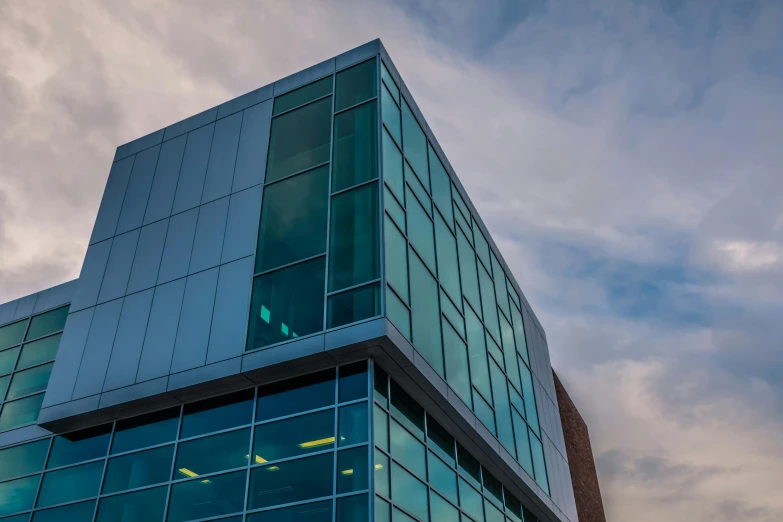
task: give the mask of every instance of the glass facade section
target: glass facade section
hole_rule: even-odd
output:
[[[331,204],[329,286],[329,291],[335,291],[378,279],[380,274],[379,247],[379,215],[378,206],[379,200],[377,183],[373,183],[333,196]]]
[[[282,95],[275,98],[273,109],[273,115],[277,115],[315,100],[323,97],[332,93],[333,81],[331,76],[327,77]]]
[[[334,162],[332,186],[332,191],[336,192],[356,185],[369,180],[377,178],[378,161],[377,156],[377,110],[375,102],[369,102],[349,110],[342,112],[335,116],[335,132],[333,158]]]
[[[374,58],[348,68],[337,73],[335,81],[336,87],[336,93],[335,110],[340,111],[377,96],[377,75],[376,60]]]

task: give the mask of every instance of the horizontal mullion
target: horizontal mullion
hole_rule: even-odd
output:
[[[253,278],[264,275],[293,266],[322,257],[326,256],[326,251],[309,257],[298,260],[282,265],[253,274]]]
[[[206,480],[213,477],[240,471],[247,472],[248,466],[245,464],[239,467],[231,468],[214,472],[199,474],[195,477],[184,476],[180,478],[171,478],[171,483],[174,485],[186,482],[202,480]],[[178,473],[178,469],[174,469],[174,473]],[[252,453],[248,455],[248,460],[252,455]]]
[[[380,282],[381,281],[380,277],[375,279],[371,280],[336,290],[327,293],[327,298],[332,296],[350,291],[359,288],[372,285]]]
[[[251,515],[257,513],[272,511],[279,509],[296,506],[319,502],[326,500],[332,500],[334,495],[329,495],[327,496],[317,497],[300,501],[293,502],[260,508],[249,510],[246,511],[246,514]]]
[[[377,96],[373,96],[373,97],[363,101],[354,104],[348,107],[339,110],[334,113],[334,117],[348,111],[356,108],[362,105],[364,105],[377,100]]]
[[[219,435],[236,431],[240,431],[244,429],[250,428],[252,425],[252,421],[245,424],[241,425],[223,429],[218,431],[210,432],[206,433],[178,439],[176,440],[180,443],[190,442],[191,441],[211,437],[209,436]]]
[[[22,342],[24,343],[21,344],[25,345],[39,340],[53,336],[58,334],[63,333],[64,329],[61,329],[56,331],[42,335],[38,337],[29,339]]]
[[[366,181],[351,186],[347,188],[342,189],[332,193],[330,197],[334,197],[350,191],[364,186],[369,185],[377,181],[380,178],[376,177]]]
[[[317,98],[313,99],[291,108],[281,112],[273,115],[273,119],[291,112],[316,102],[321,101],[333,95],[333,91],[327,94]],[[275,96],[275,100],[276,99],[296,90],[297,88],[285,93],[280,94],[279,96]],[[327,77],[324,77],[319,80],[315,80],[314,83],[323,79]],[[274,99],[273,102],[274,105]]]
[[[282,177],[265,183],[264,188],[278,183],[289,179],[301,174],[329,165],[330,161],[326,161],[319,164],[305,168]]]
[[[399,294],[397,290],[395,290],[393,286],[391,286],[390,282],[386,282],[388,288],[390,288],[395,295],[406,308],[410,311],[411,311],[411,306],[405,302]]]

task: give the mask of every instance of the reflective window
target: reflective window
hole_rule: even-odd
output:
[[[478,418],[492,434],[497,436],[495,421],[495,414],[493,409],[481,394],[477,393],[474,396],[474,412]]]
[[[460,519],[458,510],[439,495],[437,494],[430,494],[430,507],[432,519],[441,522],[459,522]]]
[[[377,114],[376,103],[373,101],[341,113],[335,116],[332,192],[339,191],[378,177],[377,134]]]
[[[479,463],[463,446],[458,443],[457,446],[458,469],[462,472],[469,478],[475,480],[474,484],[479,487],[481,482],[481,468]]]
[[[483,327],[477,316],[469,306],[465,306],[465,314],[468,348],[470,360],[471,381],[474,387],[478,389],[484,397],[491,398],[485,336]]]
[[[235,393],[221,396],[185,405],[180,437],[185,438],[222,430],[251,423],[253,406],[254,390],[250,389]]]
[[[333,453],[328,453],[320,455],[284,462],[274,465],[251,469],[249,500],[249,509],[253,509],[275,505],[295,502],[313,498],[318,498],[332,495],[333,485]]]
[[[498,439],[509,452],[512,456],[516,454],[512,424],[511,417],[511,410],[508,395],[508,387],[506,378],[501,371],[497,364],[493,360],[490,365],[490,369],[495,410],[495,415]]]
[[[376,279],[380,276],[379,257],[379,237],[378,186],[376,182],[338,195],[332,198],[330,242],[329,290],[334,291]]]
[[[391,411],[394,417],[417,436],[423,439],[424,435],[424,409],[415,401],[393,380],[390,381],[391,399]]]
[[[392,522],[416,522],[415,520],[400,510],[395,507],[393,510],[392,518]]]
[[[177,456],[173,474],[174,479],[194,477],[224,470],[246,466],[248,457],[250,440],[250,428],[239,430],[180,443],[177,450]]]
[[[339,408],[339,421],[338,425],[339,445],[344,446],[366,442],[368,438],[368,427],[367,404],[366,402],[359,403]]]
[[[401,116],[400,109],[397,105],[392,94],[390,93],[389,89],[385,86],[381,91],[382,115],[383,124],[396,142],[398,144],[402,144],[402,137]]]
[[[57,334],[36,341],[25,344],[21,352],[17,365],[17,370],[31,367],[43,362],[49,361],[54,359],[56,355],[62,334]]]
[[[432,208],[431,199],[427,191],[414,173],[409,163],[405,161],[403,170],[406,183],[406,208],[410,207],[412,199],[415,196],[428,216],[432,217]]]
[[[443,320],[442,326],[443,332],[443,340],[445,356],[446,376],[446,380],[468,406],[472,406],[469,368],[469,360],[467,346],[452,327],[449,322]]]
[[[418,351],[440,375],[444,376],[444,365],[440,331],[439,292],[438,283],[413,251],[409,251],[409,256],[413,343]]]
[[[0,327],[0,350],[20,344],[23,341],[27,327],[28,320],[26,319],[12,324]]]
[[[49,363],[20,372],[15,373],[11,382],[6,398],[9,400],[45,390],[47,386],[53,365],[53,363]]]
[[[344,493],[363,490],[368,488],[368,465],[367,460],[368,448],[365,446],[349,449],[338,452],[337,457],[337,493]]]
[[[12,477],[24,475],[42,470],[49,445],[49,439],[46,439],[0,450],[0,480],[5,480]]]
[[[543,447],[541,441],[531,432],[529,437],[533,461],[533,465],[536,481],[547,494],[549,494],[549,490],[546,467],[545,464]]]
[[[332,328],[371,318],[380,315],[380,285],[376,283],[329,296],[327,306],[327,328]]]
[[[95,500],[74,504],[35,512],[31,522],[91,522],[93,517],[95,506]]]
[[[247,522],[332,522],[332,500],[310,503],[279,509],[265,511],[247,516]]]
[[[430,185],[429,178],[427,152],[427,140],[422,130],[407,103],[403,99],[402,104],[402,121],[403,149],[406,157],[424,186],[428,191]]]
[[[405,238],[395,225],[391,223],[390,218],[386,215],[385,240],[385,257],[386,279],[388,284],[392,286],[397,294],[403,301],[409,302],[408,279],[407,243]]]
[[[394,292],[389,285],[387,286],[386,299],[386,316],[397,328],[409,341],[411,338],[410,310],[406,306]]]
[[[516,454],[517,460],[525,471],[532,477],[534,476],[532,457],[528,435],[528,429],[522,417],[516,411],[512,411],[512,418],[514,429],[517,453]]]
[[[246,485],[246,472],[242,471],[216,476],[212,476],[207,480],[193,480],[174,484],[171,489],[171,496],[167,518],[168,522],[180,522],[231,513],[240,512],[244,509],[244,493]]]
[[[346,108],[376,96],[377,88],[377,78],[376,61],[374,58],[344,70],[337,73],[335,81],[336,87],[335,112]]]
[[[390,497],[389,480],[389,458],[384,454],[376,449],[374,453],[375,462],[374,465],[374,475],[375,491],[387,497]]]
[[[375,522],[390,522],[391,518],[390,511],[391,507],[387,502],[383,500],[376,496],[374,504],[374,518]]]
[[[374,424],[374,429],[375,445],[389,452],[389,439],[388,430],[389,418],[385,411],[375,405],[374,408],[373,420]]]
[[[398,200],[396,198],[391,192],[388,185],[384,184],[384,208],[393,221],[400,229],[402,231],[406,231],[406,220],[405,211]]]
[[[56,436],[52,443],[52,448],[47,465],[48,469],[54,468],[97,458],[104,457],[107,453],[112,427],[111,423],[100,426]]]
[[[427,415],[427,436],[430,446],[434,450],[451,465],[455,466],[455,440],[450,433],[429,415]]]
[[[491,500],[497,501],[497,505],[502,506],[503,502],[502,484],[484,468],[482,468],[482,475],[484,491],[489,494],[490,501]]]
[[[428,473],[430,485],[440,492],[443,495],[454,503],[458,503],[457,486],[457,475],[452,469],[430,452],[428,460]]]
[[[517,351],[525,362],[525,363],[529,365],[528,353],[522,316],[518,309],[511,305],[511,315],[513,326],[515,343]]]
[[[451,181],[449,176],[431,145],[428,149],[433,201],[445,218],[445,222],[449,228],[453,230],[453,209],[451,193]]]
[[[478,271],[479,277],[484,322],[489,332],[498,343],[500,339],[498,316],[493,284],[484,266],[479,265]]]
[[[96,462],[49,472],[44,474],[37,502],[37,507],[44,507],[98,495],[104,464],[103,460]]]
[[[329,97],[272,119],[268,162],[266,174],[266,183],[271,182],[286,176],[329,161],[330,135],[332,101]]]
[[[0,352],[0,374],[7,374],[12,372],[16,364],[20,349],[21,348],[17,347]]]
[[[392,456],[401,463],[416,474],[423,478],[426,478],[426,451],[424,445],[397,422],[392,420],[390,426],[390,443]]]
[[[385,64],[381,63],[381,69],[382,81],[388,88],[392,94],[394,98],[394,100],[399,101],[400,93],[396,83],[389,72]]]
[[[337,504],[336,522],[367,522],[369,516],[368,507],[368,494],[359,495],[339,498]]]
[[[475,520],[480,522],[484,520],[483,511],[483,500],[481,494],[472,487],[464,480],[460,476],[459,481],[459,485],[460,507]]]
[[[345,402],[359,399],[367,397],[368,380],[367,367],[367,361],[362,361],[357,363],[341,366],[339,369],[339,402]]]
[[[437,251],[437,257],[438,277],[441,284],[454,302],[460,302],[461,299],[460,278],[458,266],[458,257],[456,240],[441,217],[439,213],[435,213],[435,235]]]
[[[419,480],[395,463],[392,463],[392,481],[391,488],[393,501],[423,521],[428,521],[428,494],[427,487]]]
[[[66,306],[35,316],[31,320],[30,326],[25,337],[26,340],[32,340],[59,331],[63,330],[69,310],[69,306]]]
[[[383,135],[383,177],[385,182],[390,188],[400,202],[404,201],[403,161],[402,154],[392,139],[388,132],[384,130]]]
[[[522,384],[523,397],[525,404],[526,420],[536,434],[540,432],[535,401],[532,376],[529,369],[524,364],[520,364],[519,367]]]
[[[507,318],[510,318],[510,309],[508,296],[506,288],[506,281],[505,274],[494,252],[490,252],[490,254],[492,265],[492,273],[494,281],[496,296],[498,305],[501,309]]]
[[[7,376],[3,377],[0,377],[0,401],[1,401],[5,398],[6,392],[10,383],[11,376]]]
[[[498,509],[485,499],[484,501],[486,520],[486,522],[505,522],[505,518],[500,510]]]
[[[275,418],[323,407],[333,405],[335,400],[335,375],[334,370],[327,370],[259,387],[256,420],[261,421]]]
[[[480,306],[479,289],[475,254],[469,244],[466,237],[461,230],[458,230],[457,235],[459,262],[459,266],[462,292],[465,297],[477,312],[481,310]]]
[[[332,93],[333,78],[330,74],[330,76],[291,91],[275,98],[273,110],[273,116],[294,108]]]
[[[0,516],[6,515],[31,508],[35,499],[35,496],[41,476],[37,475],[0,483],[0,499],[4,499],[0,504]]]
[[[33,423],[37,420],[43,400],[44,394],[40,394],[28,397],[11,402],[6,402],[3,406],[0,412],[0,431],[2,431]]]
[[[162,521],[168,486],[163,486],[130,493],[102,498],[99,503],[96,522],[149,522]]]
[[[169,481],[174,445],[162,447],[112,458],[108,462],[102,489],[102,493],[106,494]]]
[[[173,408],[117,422],[111,452],[113,454],[164,443],[175,439],[179,421],[179,408]]]
[[[489,246],[484,236],[475,220],[473,220],[473,224],[476,253],[486,269],[490,269],[491,267],[489,256]]]
[[[374,381],[373,385],[374,391],[374,399],[385,407],[388,407],[388,376],[384,370],[376,364],[373,369],[374,371]]]
[[[330,449],[334,447],[335,438],[334,433],[334,411],[330,409],[324,411],[256,426],[254,438],[254,464],[261,464],[271,461]]]

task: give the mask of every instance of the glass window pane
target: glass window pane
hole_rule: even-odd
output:
[[[457,451],[458,467],[460,471],[466,475],[468,479],[473,481],[476,486],[480,488],[481,480],[481,468],[479,462],[461,445],[457,442]]]
[[[470,229],[470,223],[469,223],[471,215],[459,191],[456,186],[452,185],[452,195],[454,202],[458,209],[464,219],[468,221],[468,229]]]
[[[497,501],[495,505],[502,506],[503,501],[502,492],[502,484],[492,475],[488,472],[486,468],[482,468],[482,476],[484,489],[485,493],[488,493],[490,500]]]
[[[389,457],[376,449],[374,452],[375,460],[374,471],[375,469],[375,491],[387,497],[390,497],[389,482]]]
[[[410,278],[413,344],[417,350],[439,375],[444,376],[444,366],[440,327],[439,296],[438,284],[414,252],[409,251]]]
[[[466,335],[463,315],[462,317],[461,307],[458,309],[448,296],[442,291],[440,292],[441,300],[441,310],[443,314],[448,320],[453,328],[457,331],[463,339]],[[455,302],[458,303],[462,303],[461,299]]]
[[[370,102],[339,114],[335,116],[335,136],[333,158],[333,165],[332,192],[339,191],[378,177],[377,134],[377,111],[375,102]]]
[[[210,473],[246,466],[249,452],[250,434],[250,428],[239,430],[180,443],[177,450],[177,456],[172,479],[180,479],[188,477],[195,477]]]
[[[492,408],[479,393],[474,395],[474,412],[478,418],[493,435],[497,435],[494,412]]]
[[[483,522],[484,518],[483,513],[483,499],[480,493],[473,488],[464,480],[460,476],[459,483],[460,507],[475,520],[479,522]]]
[[[406,182],[406,205],[410,207],[413,195],[418,199],[427,215],[431,217],[432,215],[432,210],[431,199],[428,193],[414,173],[407,160],[404,164],[404,178]]]
[[[460,275],[462,291],[465,298],[468,300],[475,310],[480,311],[479,287],[478,282],[476,258],[474,253],[468,242],[466,236],[459,229],[457,235]]]
[[[507,514],[510,514],[512,519],[519,522],[522,522],[522,509],[521,502],[513,496],[511,494],[508,490],[504,488],[504,497],[506,509]]]
[[[514,429],[517,452],[516,454],[517,460],[525,471],[532,477],[534,476],[532,457],[528,435],[528,428],[521,416],[516,411],[512,411],[512,417]]]
[[[375,400],[384,406],[388,408],[388,376],[384,370],[377,364],[373,364],[374,376],[374,396]]]
[[[510,387],[509,393],[512,406],[518,411],[523,418],[525,417],[525,407],[524,402],[520,394],[516,392],[517,391]]]
[[[509,382],[519,390],[521,390],[521,382],[519,376],[518,359],[514,343],[513,329],[506,318],[501,313],[499,316],[505,366],[507,375]]]
[[[176,407],[124,420],[117,421],[112,446],[111,453],[114,454],[159,444],[174,440],[178,427],[180,408]]]
[[[301,87],[275,98],[274,103],[273,116],[331,93],[332,92],[333,76],[329,75],[328,77],[322,79]]]
[[[458,510],[437,494],[430,494],[430,506],[432,519],[441,522],[459,522],[460,519]]]
[[[283,177],[329,161],[332,99],[329,97],[284,114],[272,120],[268,163],[265,182],[269,183]]]
[[[394,292],[387,285],[386,300],[386,313],[387,317],[400,331],[405,338],[409,340],[411,339],[410,311]]]
[[[387,184],[384,184],[384,200],[385,210],[399,228],[403,231],[406,229],[406,220],[405,211],[392,193]]]
[[[500,510],[498,509],[485,499],[484,502],[485,508],[486,522],[505,522],[505,518]]]
[[[47,469],[54,468],[106,456],[112,429],[111,423],[100,426],[56,436],[53,440],[52,448],[47,465]]]
[[[332,495],[334,474],[333,453],[329,452],[321,455],[284,462],[274,465],[251,469],[249,500],[249,509],[253,509],[295,502],[313,498],[318,498]]]
[[[449,384],[466,404],[470,407],[472,405],[470,380],[469,371],[469,360],[467,346],[454,330],[448,322],[444,319],[442,322],[446,372],[446,379]]]
[[[53,365],[53,362],[22,371],[14,374],[7,396],[8,400],[46,390]]]
[[[359,399],[367,397],[368,380],[367,361],[361,361],[353,364],[344,365],[339,368],[339,393],[338,391],[339,402],[345,402]]]
[[[254,393],[253,388],[235,393],[225,395],[185,405],[180,437],[186,438],[252,423],[252,416]]]
[[[28,320],[26,319],[12,324],[0,327],[0,350],[19,344],[23,341],[27,327]]]
[[[525,363],[529,365],[528,353],[525,335],[525,330],[521,313],[513,305],[511,308],[511,315],[513,326],[515,343],[517,352],[521,356]]]
[[[376,279],[380,276],[379,259],[379,238],[378,183],[373,183],[332,197],[330,233],[329,290],[334,291]]]
[[[0,402],[1,402],[5,399],[6,393],[7,390],[10,382],[11,377],[9,374],[8,376],[2,377],[0,379]]]
[[[256,421],[261,421],[289,415],[322,407],[333,405],[335,400],[335,373],[333,369],[309,374],[299,377],[259,387]]]
[[[21,352],[17,366],[17,370],[27,368],[46,361],[53,360],[56,356],[62,334],[61,333],[38,340],[24,345]]]
[[[335,295],[329,296],[327,308],[327,328],[337,327],[378,316],[380,315],[380,283],[370,285],[346,291]]]
[[[368,439],[368,429],[367,402],[359,403],[339,408],[339,423],[338,428],[339,442],[339,446],[344,446],[366,442]]]
[[[429,179],[427,153],[427,141],[425,135],[409,107],[403,99],[402,104],[402,120],[403,150],[406,157],[424,186],[429,191],[430,182]]]
[[[368,496],[365,494],[353,496],[344,497],[337,499],[337,511],[336,522],[367,522],[369,515]]]
[[[457,476],[455,471],[454,471],[442,461],[430,452],[428,462],[429,484],[440,493],[453,502],[458,504],[457,483]]]
[[[392,522],[416,522],[415,520],[397,508],[395,506],[393,509]]]
[[[424,445],[397,422],[392,419],[390,429],[391,455],[413,472],[422,478],[426,478],[426,451]]]
[[[35,316],[31,320],[30,326],[25,337],[26,340],[35,339],[59,331],[63,330],[69,310],[69,306],[66,306]]]
[[[261,347],[317,332],[323,329],[325,257],[321,257],[257,277],[254,281],[248,344],[248,350]]]
[[[418,437],[424,439],[424,409],[394,381],[392,379],[390,388],[391,392],[391,410],[392,414],[402,425],[406,427]]]
[[[395,463],[392,463],[392,483],[391,488],[393,501],[423,521],[428,521],[428,494],[427,487],[419,480]]]
[[[510,312],[509,301],[506,286],[506,281],[505,274],[494,252],[490,252],[490,255],[492,263],[492,273],[495,287],[496,297],[498,305],[505,314],[506,318],[510,318]]]
[[[377,79],[376,60],[373,58],[337,73],[335,81],[336,89],[335,111],[341,110],[376,96],[377,92]]]
[[[395,100],[399,100],[399,90],[394,80],[383,62],[381,70],[382,78],[383,82],[387,85],[390,91],[393,95]]]
[[[11,481],[0,483],[0,499],[3,499],[0,503],[0,516],[9,514],[32,508],[38,486],[40,479],[40,474]]]
[[[207,480],[194,480],[172,484],[171,496],[167,518],[168,522],[180,522],[231,513],[240,512],[244,509],[244,494],[246,486],[246,470],[222,475],[212,476]]]
[[[387,131],[383,131],[383,178],[400,202],[404,202],[403,160],[402,154]]]
[[[387,215],[385,218],[385,239],[386,277],[387,283],[393,287],[398,295],[403,301],[408,302],[409,298],[408,285],[407,243],[405,238],[398,228],[393,224]]]
[[[496,362],[502,367],[503,363],[503,353],[499,345],[495,341],[493,337],[486,331],[486,344],[488,352],[490,356],[490,360],[494,360]]]
[[[549,489],[542,442],[531,432],[529,437],[533,461],[533,465],[536,481],[549,496]]]
[[[363,490],[368,488],[368,465],[367,460],[368,448],[365,446],[339,451],[337,457],[337,493],[344,493]]]
[[[465,313],[468,347],[470,360],[471,383],[487,398],[491,398],[485,334],[484,329],[475,313],[469,306],[465,306]]]
[[[451,181],[449,175],[432,147],[428,148],[433,201],[445,218],[445,222],[452,231],[454,227],[453,207],[451,193]]]
[[[165,482],[169,480],[170,471],[173,455],[174,445],[163,447],[113,458],[108,461],[102,492],[104,494]]]
[[[473,243],[473,234],[471,229],[466,220],[462,216],[458,209],[454,213],[455,217],[455,221],[458,226],[457,229],[461,230],[465,235],[467,242],[472,245]]]
[[[16,347],[0,352],[0,375],[4,374],[8,374],[12,372],[16,365],[18,355],[20,351],[20,347]]]
[[[478,269],[482,303],[482,307],[484,322],[493,338],[498,342],[500,341],[499,325],[497,308],[494,291],[494,287],[489,275],[484,267],[480,265]]]
[[[391,519],[390,510],[391,507],[389,503],[376,496],[374,504],[374,518],[375,522],[390,522]]]
[[[163,517],[168,486],[157,487],[131,493],[102,498],[99,504],[96,522],[160,522]]]
[[[259,233],[258,250],[256,265],[256,272],[260,272],[326,252],[326,244],[328,192],[328,165],[298,175],[269,186],[265,188]]]
[[[455,465],[455,441],[451,434],[429,415],[427,415],[427,435],[430,447],[436,451],[441,457],[452,465]]]
[[[93,496],[98,494],[104,464],[103,460],[87,464],[50,472],[44,474],[36,506],[44,507]]]
[[[332,500],[327,500],[279,509],[271,510],[253,514],[247,516],[247,522],[332,522]]]
[[[330,409],[320,412],[256,426],[254,438],[254,464],[261,464],[271,461],[330,449],[334,447],[334,411]]]
[[[474,218],[473,222],[473,226],[476,252],[479,258],[484,265],[484,267],[489,269],[491,266],[489,256],[489,245]]]
[[[388,89],[384,86],[381,90],[382,116],[382,120],[384,125],[396,142],[401,145],[402,141],[401,114],[399,109]]]
[[[389,418],[385,411],[380,408],[376,405],[374,405],[374,413],[373,417],[374,427],[374,435],[375,445],[383,449],[388,452],[389,450],[388,426]]]
[[[535,401],[535,397],[532,376],[529,369],[523,364],[519,365],[519,366],[523,389],[522,389],[525,406],[526,420],[536,434],[540,432]]]
[[[511,409],[508,396],[508,387],[506,378],[501,371],[497,364],[491,361],[490,368],[496,421],[498,438],[511,455],[516,455],[511,417]]]
[[[452,234],[439,214],[435,212],[435,233],[437,252],[438,277],[445,290],[454,302],[460,302],[460,277],[458,267],[458,258],[456,238]]]
[[[7,448],[0,451],[0,480],[5,480],[13,477],[36,472],[42,470],[48,449],[49,443],[49,439],[44,439],[39,441]]]
[[[43,400],[44,394],[43,393],[32,396],[12,402],[6,402],[0,412],[0,431],[8,430],[17,427],[35,422],[37,420]]]
[[[32,522],[91,522],[93,517],[95,506],[95,500],[94,500],[36,512],[33,517]]]

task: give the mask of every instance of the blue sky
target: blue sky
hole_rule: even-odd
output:
[[[77,277],[115,146],[377,37],[381,37],[547,332],[553,363],[589,424],[607,513],[612,521],[777,521],[783,519],[783,393],[783,146],[783,4],[772,0],[616,0],[550,1],[383,0],[168,2],[146,0],[106,3],[72,0],[46,4],[0,0],[0,297],[4,301]]]

